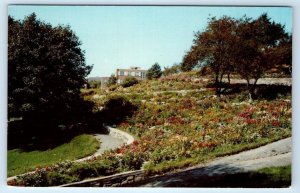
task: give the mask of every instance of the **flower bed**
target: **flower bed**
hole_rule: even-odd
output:
[[[178,81],[171,78],[145,82],[117,92],[108,92],[105,98],[96,98],[87,97],[87,99],[94,101],[96,105],[100,106],[104,104],[106,99],[114,95],[125,96],[139,108],[134,114],[121,123],[117,127],[138,137],[131,145],[124,146],[113,151],[109,151],[97,158],[81,165],[62,166],[59,172],[54,173],[59,179],[55,182],[48,182],[41,185],[57,185],[63,183],[76,181],[81,179],[144,168],[151,174],[166,172],[175,169],[185,167],[206,161],[215,157],[234,153],[259,146],[291,135],[291,96],[288,94],[272,100],[257,100],[250,104],[242,101],[239,95],[231,95],[218,98],[213,95],[213,90],[189,92],[184,94],[173,92],[155,93],[156,90],[168,90],[195,89],[203,88],[204,84],[200,82],[194,83],[189,80],[181,79],[177,77]],[[31,177],[26,176],[13,184],[33,186],[42,184],[32,183]],[[38,175],[37,179],[49,179],[42,175]],[[76,172],[71,172],[76,168]],[[46,172],[48,177],[50,172]]]

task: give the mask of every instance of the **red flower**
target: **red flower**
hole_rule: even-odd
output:
[[[272,126],[276,127],[280,126],[280,122],[276,120],[275,120],[273,121],[272,122]]]
[[[252,119],[247,119],[247,124],[256,124],[256,120]]]

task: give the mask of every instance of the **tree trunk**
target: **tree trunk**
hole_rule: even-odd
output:
[[[223,87],[222,82],[224,74],[222,73],[220,77],[219,84],[220,85],[219,88],[220,86],[219,91],[220,95],[219,93],[220,96],[222,94],[224,90],[222,92],[222,85]]]
[[[248,99],[250,100],[248,100],[250,104],[251,103],[253,102],[251,90],[250,83],[250,79],[246,79],[247,83]]]
[[[251,81],[247,80],[247,86],[249,98],[249,102],[253,102],[253,96],[255,95],[254,92],[257,84],[258,78],[257,78],[253,81],[255,82],[251,85],[250,86],[250,82]]]
[[[219,77],[217,76],[216,75],[215,80],[216,92],[215,93],[219,98],[220,96],[220,90]]]
[[[255,94],[254,93],[258,79],[255,79],[253,84],[250,89],[250,94],[251,92],[252,98]]]
[[[228,81],[228,85],[230,85],[230,73],[228,73],[227,76]]]

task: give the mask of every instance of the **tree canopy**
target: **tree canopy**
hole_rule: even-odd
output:
[[[146,75],[148,79],[156,79],[161,77],[162,73],[162,71],[160,65],[157,63],[156,63],[152,65],[150,69],[148,69],[147,74],[148,75]]]
[[[267,14],[262,14],[258,19],[254,20],[250,18],[244,18],[239,21],[239,27],[237,30],[237,41],[238,49],[235,50],[236,54],[234,59],[236,63],[236,70],[240,75],[243,78],[250,84],[250,79],[254,80],[253,85],[250,89],[252,93],[258,79],[263,76],[265,72],[273,67],[277,64],[285,62],[279,58],[283,56],[279,52],[281,46],[285,41],[288,37],[288,34],[284,32],[284,27],[280,24],[271,21]]]
[[[265,72],[276,65],[284,64],[291,65],[291,38],[284,30],[284,26],[278,23],[272,22],[271,21],[267,14],[263,14],[256,19],[249,18],[245,16],[240,19],[236,19],[224,16],[219,19],[213,17],[209,19],[207,28],[202,32],[196,32],[193,44],[184,57],[180,68],[184,71],[188,71],[196,67],[208,67],[212,70],[215,81],[216,90],[216,94],[220,96],[223,76],[227,75],[229,80],[230,73],[234,73],[238,74],[247,81],[248,89],[251,95],[254,89],[258,79],[263,76]],[[250,80],[254,80],[251,84]]]
[[[9,16],[8,19],[8,114],[9,118],[14,117],[21,117],[25,120],[36,121],[46,121],[55,124],[62,124],[68,116],[74,112],[74,108],[80,104],[81,99],[80,94],[80,90],[86,82],[85,78],[93,68],[85,63],[84,51],[80,47],[81,43],[69,26],[53,26],[37,19],[34,12],[22,21],[16,20]],[[80,112],[80,108],[75,109]]]

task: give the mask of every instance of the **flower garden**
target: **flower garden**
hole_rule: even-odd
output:
[[[249,104],[243,93],[236,93],[224,95],[219,98],[214,95],[214,88],[207,88],[209,82],[204,79],[194,79],[188,74],[167,77],[156,80],[142,82],[129,88],[117,88],[113,91],[109,91],[93,89],[82,91],[84,98],[95,103],[94,111],[101,111],[101,107],[112,97],[122,97],[138,107],[132,116],[127,118],[116,127],[131,134],[137,139],[130,145],[106,152],[101,156],[82,163],[67,162],[36,169],[36,172],[22,176],[8,183],[11,185],[28,186],[53,186],[99,176],[105,176],[120,172],[141,169],[145,169],[149,175],[158,174],[206,162],[216,157],[235,153],[256,147],[284,138],[291,136],[291,118],[292,110],[290,93],[280,95],[273,99],[259,99]]]

